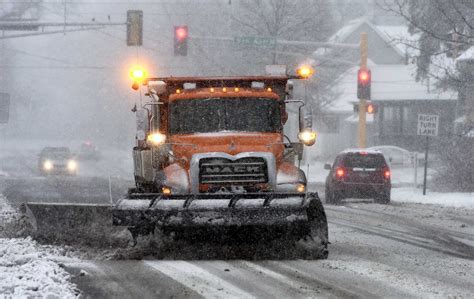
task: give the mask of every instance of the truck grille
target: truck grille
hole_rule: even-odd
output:
[[[199,161],[199,180],[201,184],[216,184],[239,185],[243,185],[259,183],[268,183],[268,174],[266,162],[264,158],[256,157],[246,157],[234,161],[224,158],[204,158]]]

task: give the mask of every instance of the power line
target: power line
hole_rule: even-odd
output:
[[[82,5],[86,4],[88,5],[92,4],[97,5],[108,5],[112,4],[123,5],[174,5],[172,6],[181,5],[188,5],[195,2],[193,1],[186,2],[168,1],[136,1],[138,2],[132,1],[128,2],[120,1],[83,1],[77,2],[69,1],[65,3],[67,4],[78,5]],[[28,1],[0,1],[0,3],[11,4],[35,4],[34,2]],[[62,1],[42,1],[37,4],[55,4],[62,5],[66,2]],[[202,1],[195,1],[200,5],[220,5],[213,1],[206,2]]]

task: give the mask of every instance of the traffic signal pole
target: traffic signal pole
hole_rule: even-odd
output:
[[[358,130],[358,142],[359,148],[366,148],[366,103],[367,99],[361,98],[359,101],[359,110],[358,115],[359,113]],[[366,32],[362,32],[360,36],[360,70],[367,70],[368,50],[368,36]]]

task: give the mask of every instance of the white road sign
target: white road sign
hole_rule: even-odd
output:
[[[438,131],[439,115],[418,114],[418,120],[417,133],[418,135],[427,136],[436,136],[438,135]]]

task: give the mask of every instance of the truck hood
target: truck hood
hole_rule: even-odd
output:
[[[219,132],[217,133],[204,133],[185,135],[175,135],[170,137],[169,142],[172,146],[173,154],[178,157],[184,158],[189,162],[193,155],[199,153],[222,152],[232,155],[235,155],[244,152],[268,152],[273,153],[277,161],[281,160],[283,155],[284,147],[281,133],[253,133]]]

